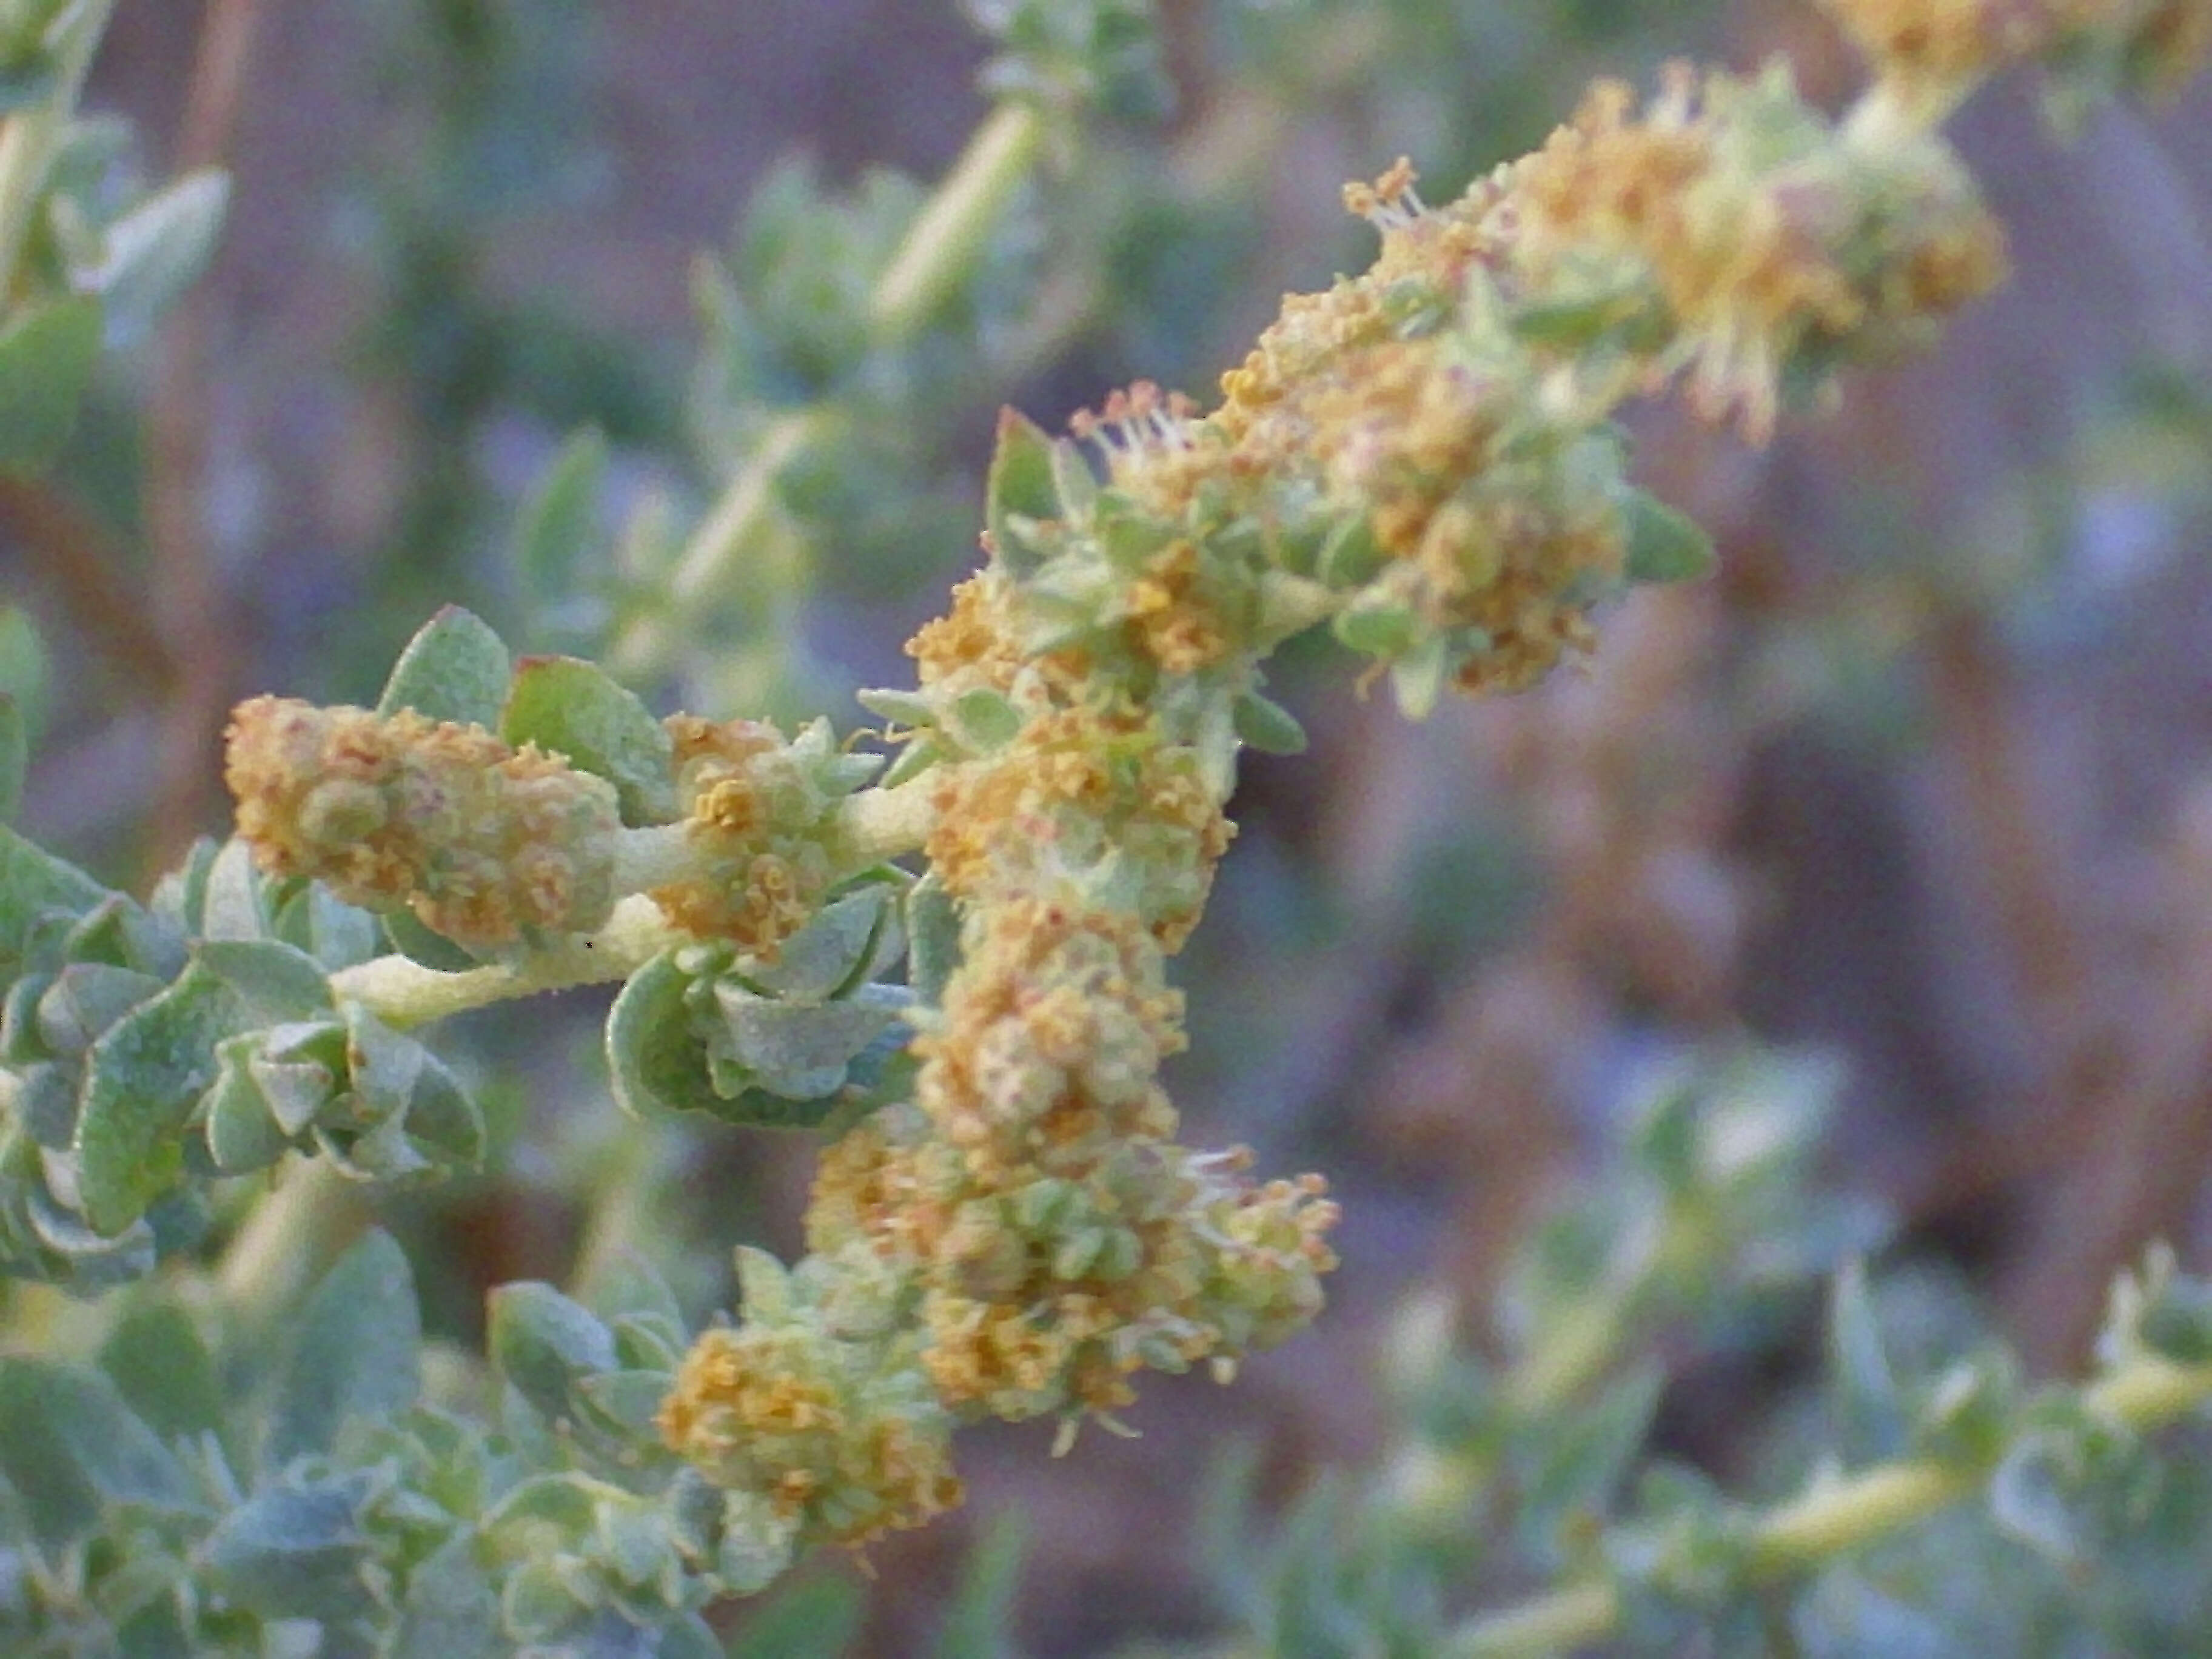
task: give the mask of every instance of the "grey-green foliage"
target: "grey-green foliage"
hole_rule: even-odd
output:
[[[1966,1291],[1912,1265],[1872,1276],[1844,1255],[1875,1237],[1863,1211],[1822,1198],[1811,1174],[1825,1089],[1817,1071],[1766,1062],[1690,1075],[1632,1115],[1602,1172],[1553,1211],[1525,1248],[1490,1354],[1458,1338],[1445,1303],[1418,1299],[1389,1334],[1382,1359],[1395,1425],[1393,1449],[1368,1479],[1326,1474],[1271,1524],[1255,1516],[1251,1449],[1224,1463],[1203,1528],[1223,1611],[1241,1638],[1224,1653],[1394,1659],[1580,1650],[1517,1631],[1491,1644],[1474,1612],[1526,1585],[1594,1584],[1614,1599],[1613,1644],[1629,1654],[1977,1656],[2203,1652],[2202,1608],[2212,1589],[2212,1480],[2205,1478],[2201,1424],[2148,1435],[2128,1428],[2076,1386],[2031,1388]],[[1759,1470],[1735,1493],[1669,1452],[1656,1429],[1662,1402],[1698,1352],[1755,1352],[1788,1340],[1822,1280],[1828,1282],[1826,1370],[1775,1411]],[[1790,1565],[1760,1555],[1764,1508],[1887,1462],[1960,1471],[1961,1501],[1858,1550]],[[2141,1355],[2193,1366],[2212,1353],[2212,1288],[2157,1257],[2118,1290],[2100,1352],[2109,1367]]]
[[[137,163],[132,131],[125,122],[76,116],[74,100],[109,10],[103,0],[27,0],[0,16],[0,112],[19,124],[11,160],[10,200],[0,206],[0,471],[27,472],[48,465],[64,447],[91,387],[103,342],[137,343],[204,268],[215,247],[227,204],[228,181],[220,171],[204,170],[149,187]]]
[[[222,1347],[185,1300],[149,1288],[121,1304],[92,1364],[0,1359],[0,1650],[27,1659],[175,1654],[259,1659],[274,1651],[399,1659],[646,1656],[697,1659],[723,1652],[697,1610],[720,1594],[721,1498],[660,1448],[650,1422],[690,1334],[664,1286],[635,1267],[594,1312],[540,1285],[511,1285],[493,1303],[491,1372],[471,1383],[489,1407],[426,1397],[416,1297],[406,1260],[392,1239],[373,1231],[337,1261],[270,1346]]]
[[[145,905],[106,888],[10,831],[0,830],[0,957],[13,975],[0,1016],[0,1268],[90,1292],[139,1275],[200,1235],[211,1180],[268,1167],[291,1148],[319,1152],[351,1176],[382,1179],[472,1167],[482,1154],[483,1127],[476,1109],[449,1069],[416,1042],[331,995],[329,974],[367,960],[384,945],[376,921],[309,882],[264,879],[241,844],[200,843]]]
[[[911,991],[878,977],[902,955],[899,872],[884,869],[863,877],[784,945],[773,964],[738,959],[727,947],[700,945],[666,951],[629,978],[609,1014],[606,1030],[610,1072],[617,1102],[640,1118],[686,1111],[758,1127],[817,1127],[901,1097],[913,1066],[905,1052]]]
[[[1152,0],[961,0],[969,16],[1002,48],[985,70],[984,84],[991,91],[1064,106],[1091,106],[1114,118],[1153,119],[1165,113],[1172,100],[1172,88],[1164,73],[1157,9]]]

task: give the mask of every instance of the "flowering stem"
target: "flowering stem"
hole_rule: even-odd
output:
[[[386,956],[331,975],[333,995],[360,1005],[387,1024],[403,1030],[489,1005],[546,992],[625,979],[665,948],[691,941],[692,936],[670,925],[653,902],[636,890],[681,878],[695,872],[684,825],[677,824],[626,832],[617,857],[617,883],[630,890],[597,933],[563,939],[514,963],[449,973],[430,969],[403,955]],[[924,842],[934,821],[936,778],[926,776],[893,788],[866,791],[847,800],[830,834],[838,866],[851,872],[913,852]]]
[[[1783,1577],[1865,1547],[1971,1497],[1982,1487],[1989,1469],[1923,1458],[1899,1460],[1814,1490],[1759,1516],[1749,1528],[1745,1572],[1754,1581]],[[1623,1609],[1620,1591],[1608,1582],[1588,1581],[1465,1623],[1449,1636],[1441,1651],[1445,1659],[1520,1659],[1565,1651],[1602,1638],[1617,1628]],[[2155,1356],[2141,1354],[2125,1361],[2082,1392],[2086,1411],[2139,1432],[2158,1428],[2212,1398],[2212,1365],[2180,1365]]]

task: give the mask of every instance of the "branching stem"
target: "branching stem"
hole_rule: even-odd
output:
[[[361,1005],[386,1024],[404,1030],[489,1005],[556,990],[625,979],[664,950],[691,940],[691,936],[672,927],[641,890],[688,876],[694,868],[684,824],[627,831],[617,858],[617,884],[630,891],[597,933],[567,939],[516,962],[457,972],[434,970],[401,955],[386,956],[331,975],[333,995]],[[935,775],[926,775],[894,788],[866,790],[846,801],[832,836],[840,869],[855,871],[913,852],[922,845],[934,820]]]
[[[1848,1479],[1815,1488],[1758,1516],[1751,1526],[1746,1571],[1756,1581],[1784,1577],[1870,1545],[1974,1495],[1986,1480],[1986,1469],[1930,1459],[1909,1459],[1878,1466]],[[1605,1638],[1618,1626],[1623,1610],[1620,1592],[1607,1581],[1587,1581],[1469,1621],[1450,1635],[1441,1651],[1445,1659],[1523,1659],[1568,1651]],[[2085,1389],[2081,1403],[2089,1413],[2137,1431],[2155,1430],[2212,1398],[2212,1365],[2184,1366],[2143,1354],[2129,1359]]]

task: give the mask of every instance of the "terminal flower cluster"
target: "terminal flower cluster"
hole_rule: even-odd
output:
[[[261,696],[238,706],[229,728],[226,780],[236,802],[237,829],[270,875],[317,877],[345,901],[380,910],[406,904],[426,926],[470,949],[494,951],[520,945],[531,932],[584,932],[604,921],[612,902],[619,816],[614,787],[529,744],[514,749],[480,726],[432,720],[408,708],[386,715],[354,708],[319,708],[295,700]]]

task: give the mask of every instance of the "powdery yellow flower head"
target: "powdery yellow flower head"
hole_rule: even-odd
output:
[[[428,927],[471,949],[495,951],[520,943],[530,930],[584,931],[603,922],[611,904],[614,848],[620,824],[613,787],[530,744],[514,750],[482,727],[432,721],[409,709],[390,715],[263,696],[238,706],[227,735],[226,780],[237,802],[237,828],[263,869],[276,876],[313,876],[349,902],[383,910],[407,904]]]
[[[718,723],[681,714],[664,722],[673,741],[678,788],[697,868],[682,880],[653,887],[649,895],[672,923],[699,938],[726,940],[748,955],[772,960],[779,945],[817,914],[834,876],[833,861],[825,842],[838,798],[807,762],[827,758],[827,744],[817,741],[814,756],[801,755],[770,723],[742,720]]]
[[[690,1348],[657,1419],[664,1443],[723,1486],[750,1500],[737,1514],[758,1534],[754,1547],[771,1577],[796,1545],[811,1540],[859,1544],[893,1528],[916,1525],[958,1503],[962,1491],[950,1465],[950,1420],[930,1397],[919,1373],[875,1343],[842,1337],[812,1296],[820,1274],[792,1275],[757,1251],[739,1256],[747,1318],[744,1326],[711,1328]]]

